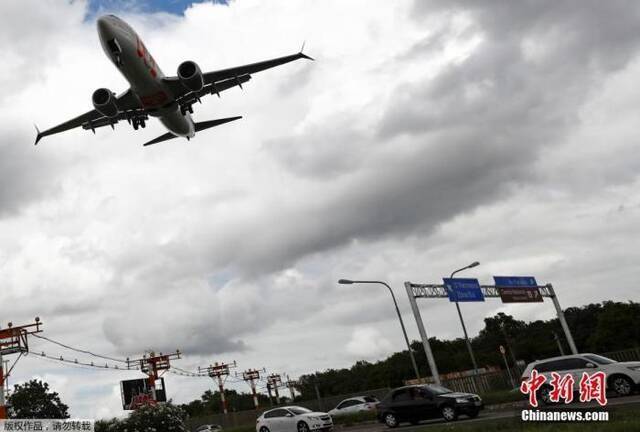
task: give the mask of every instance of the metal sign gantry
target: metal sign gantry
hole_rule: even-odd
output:
[[[419,284],[406,281],[405,286],[425,351],[429,368],[436,384],[441,384],[439,374],[420,312],[416,300],[418,298],[449,298],[450,294],[446,286],[442,284]],[[552,284],[537,285],[537,287],[542,297],[546,297],[551,299],[555,307],[558,319],[561,325],[572,353],[577,354],[578,352],[575,343],[554,289]],[[495,285],[481,285],[480,288],[485,298],[501,298],[499,288]]]

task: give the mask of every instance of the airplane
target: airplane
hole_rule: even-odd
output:
[[[36,146],[43,137],[66,131],[78,127],[95,132],[96,127],[113,126],[120,121],[126,121],[136,130],[146,127],[146,122],[150,116],[158,118],[169,132],[142,144],[146,146],[180,137],[193,138],[197,132],[243,118],[238,116],[199,122],[194,122],[191,117],[193,110],[192,105],[206,95],[216,94],[220,98],[220,93],[236,86],[242,88],[242,84],[250,80],[251,74],[300,59],[314,60],[302,52],[305,45],[298,53],[273,59],[231,68],[202,73],[195,61],[185,61],[178,66],[177,76],[166,77],[161,70],[135,31],[125,21],[109,13],[97,19],[98,34],[103,49],[108,57],[129,82],[130,88],[118,96],[107,88],[99,88],[91,95],[94,109],[52,128],[42,131],[37,129]]]

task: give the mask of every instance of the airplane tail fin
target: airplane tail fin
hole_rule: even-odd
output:
[[[206,129],[224,124],[233,121],[243,118],[240,116],[232,117],[212,120],[194,123],[195,131],[198,132]],[[147,146],[179,137],[171,133],[166,133],[154,139],[143,144],[143,146]]]

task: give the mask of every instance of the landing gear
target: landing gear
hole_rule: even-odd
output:
[[[143,118],[133,118],[131,121],[132,127],[133,125],[134,130],[138,130],[139,128],[140,127],[145,128],[146,126],[146,120]]]

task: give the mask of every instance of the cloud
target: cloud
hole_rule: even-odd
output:
[[[367,359],[376,358],[388,354],[391,350],[391,345],[389,341],[383,337],[381,333],[377,329],[364,327],[365,328],[358,328],[353,331],[350,341],[347,343],[346,348],[347,352],[359,358]]]
[[[141,355],[145,350],[185,352],[178,366],[189,370],[220,360],[297,375],[319,369],[347,366],[357,357],[374,360],[404,347],[388,292],[377,286],[336,286],[339,277],[387,280],[394,289],[411,338],[418,337],[402,287],[403,281],[435,282],[466,263],[478,260],[483,264],[467,274],[489,283],[492,274],[533,274],[542,282],[554,283],[563,307],[608,299],[637,300],[637,220],[640,204],[636,131],[640,96],[634,81],[639,72],[638,5],[628,2],[584,3],[398,2],[264,2],[245,0],[224,6],[208,3],[191,5],[183,15],[124,10],[117,13],[133,25],[167,75],[186,59],[195,59],[203,70],[222,68],[295,52],[304,39],[315,62],[298,62],[255,75],[243,90],[236,89],[196,107],[196,121],[241,113],[243,121],[199,134],[195,139],[142,149],[141,143],[165,132],[157,121],[135,134],[126,124],[92,134],[79,130],[48,138],[34,148],[32,121],[44,128],[90,109],[90,92],[103,85],[119,93],[127,84],[102,54],[87,3],[34,2],[31,6],[0,5],[0,42],[6,47],[0,113],[6,133],[0,140],[0,274],[3,280],[0,315],[18,323],[41,315],[47,336],[92,351],[120,357]],[[34,360],[17,369],[16,380],[53,373],[77,416],[120,414],[115,386],[121,375],[100,376]],[[471,335],[481,329],[483,317],[504,309],[522,319],[549,317],[555,312],[549,304],[506,308],[496,301],[462,307]],[[429,334],[442,338],[460,337],[459,330],[446,324],[456,313],[444,300],[420,302]],[[211,383],[167,376],[169,390],[178,402],[194,399]],[[38,339],[32,348],[59,355],[58,348]],[[78,381],[95,380],[95,387],[74,387]]]

